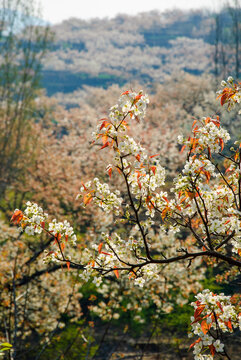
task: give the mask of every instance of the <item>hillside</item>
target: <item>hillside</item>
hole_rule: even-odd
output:
[[[51,50],[44,62],[43,75],[43,84],[49,95],[59,92],[71,92],[85,85],[106,87],[114,83],[122,84],[136,80],[142,83],[159,82],[165,80],[167,76],[183,71],[198,75],[204,72],[212,70],[213,56],[213,48],[212,44],[214,39],[213,18],[209,13],[202,11],[196,11],[184,12],[180,10],[161,13],[154,11],[140,14],[136,16],[120,15],[112,19],[94,19],[87,21],[73,18],[52,27],[55,36],[55,40]]]

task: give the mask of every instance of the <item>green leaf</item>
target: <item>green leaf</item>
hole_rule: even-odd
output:
[[[0,346],[9,347],[11,348],[13,346],[9,343],[5,342],[3,343],[1,343]]]

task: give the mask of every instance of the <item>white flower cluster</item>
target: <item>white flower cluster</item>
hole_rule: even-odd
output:
[[[125,155],[130,154],[135,156],[140,155],[140,161],[143,161],[147,159],[147,155],[145,149],[139,144],[137,144],[133,138],[128,136],[129,135],[124,135],[123,137],[123,141],[120,143],[118,149],[119,147],[120,153],[121,155]]]
[[[23,221],[25,225],[28,224],[24,228],[26,234],[30,235],[34,235],[34,233],[40,234],[43,230],[46,221],[48,217],[48,214],[44,212],[42,208],[35,203],[28,201],[26,204],[27,206],[24,212],[25,217],[24,215]]]
[[[195,343],[193,351],[195,355],[194,359],[196,360],[207,359],[207,356],[211,359],[213,359],[213,355],[201,355],[201,352],[212,345],[217,353],[223,353],[225,347],[215,335],[220,332],[231,332],[232,334],[234,328],[241,328],[240,320],[240,316],[231,302],[231,297],[223,294],[217,295],[213,294],[209,289],[205,289],[204,291],[196,296],[197,300],[191,304],[195,310],[195,314],[191,318],[191,323],[192,333],[199,336],[199,340]],[[214,330],[214,336],[212,336],[212,330]]]
[[[198,157],[200,158],[191,159],[187,161],[186,162],[182,171],[184,175],[190,175],[190,176],[194,181],[196,179],[197,175],[201,176],[202,182],[205,178],[205,174],[204,171],[209,172],[214,176],[215,174],[215,167],[207,158],[203,157],[204,158]]]
[[[120,191],[119,190],[115,190],[115,192],[111,192],[108,184],[106,183],[101,183],[97,177],[93,180],[93,189],[91,189],[92,183],[91,180],[80,188],[81,193],[77,195],[77,198],[83,198],[83,202],[85,205],[84,199],[85,195],[84,194],[86,191],[89,195],[92,200],[93,198],[93,202],[101,208],[104,212],[109,213],[113,211],[115,215],[119,215],[120,208],[123,201],[123,199],[118,195],[120,195]],[[89,194],[88,192],[90,188],[90,190]]]
[[[61,253],[58,249],[58,251],[52,251],[44,250],[44,254],[43,261],[44,264],[59,263],[62,261],[60,260],[62,257]]]
[[[178,143],[181,144],[187,145],[189,149],[193,149],[193,152],[198,153],[202,152],[204,148],[208,148],[213,153],[218,153],[222,148],[225,143],[230,139],[230,135],[227,130],[221,127],[217,119],[210,119],[207,121],[208,118],[203,118],[201,121],[202,126],[197,129],[198,130],[193,129],[195,136],[194,138],[185,139],[182,135],[178,136]]]
[[[35,203],[28,201],[26,204],[27,206],[24,212],[25,217],[23,219],[24,223],[28,225],[24,227],[25,232],[29,235],[34,235],[34,233],[40,234],[45,229],[54,236],[57,234],[61,234],[61,237],[65,237],[65,239],[69,241],[71,245],[75,245],[77,238],[69,222],[65,220],[64,222],[58,222],[55,218],[51,223],[47,223],[48,214],[43,212],[43,209]]]
[[[125,114],[128,113],[130,114],[131,118],[138,117],[139,120],[141,120],[145,117],[146,107],[149,102],[149,99],[147,94],[144,95],[142,90],[137,93],[129,91],[124,92],[120,97],[117,106],[120,112]],[[111,108],[110,119],[112,116],[112,112],[113,110]]]
[[[215,153],[219,152],[221,148],[220,139],[222,139],[225,144],[230,138],[229,132],[220,126],[219,128],[214,122],[210,121],[202,127],[198,129],[197,137],[198,139],[199,145],[203,145],[205,147],[209,147],[211,152]]]
[[[72,227],[71,227],[69,222],[65,220],[63,221],[65,222],[57,222],[57,220],[55,218],[51,223],[50,221],[48,228],[49,232],[53,233],[54,234],[61,234],[61,237],[65,237],[66,240],[72,245],[76,245],[77,238]]]
[[[144,198],[155,191],[156,189],[165,184],[165,170],[158,162],[153,171],[151,170],[147,172],[147,169],[143,168],[139,171],[134,171],[129,175],[128,180],[128,181],[131,186],[132,191],[136,196],[138,198],[142,196]]]
[[[110,108],[109,121],[107,119],[103,122],[98,125],[96,132],[91,133],[94,140],[98,139],[101,134],[114,138],[116,137],[119,131],[125,131],[126,129],[123,123],[124,119],[129,115],[131,119],[135,118],[139,120],[143,120],[145,116],[147,104],[149,103],[149,99],[147,94],[143,94],[142,90],[137,93],[129,91],[124,92],[120,97],[117,104],[116,104]]]
[[[20,229],[29,235],[40,234],[44,231],[54,238],[57,239],[62,250],[62,252],[65,247],[66,242],[67,243],[72,246],[76,245],[77,238],[72,227],[71,227],[69,222],[65,220],[64,222],[57,222],[56,218],[52,222],[48,222],[48,214],[44,212],[42,208],[35,203],[28,201],[26,204],[27,206],[19,219],[18,224],[21,226]],[[55,262],[59,262],[63,257],[61,253],[60,249],[53,251],[44,250],[44,255],[43,262],[46,263]],[[65,254],[65,259],[70,260],[70,256]],[[18,215],[19,211],[17,208],[14,213]]]
[[[171,189],[172,192],[177,192],[188,189],[188,187],[191,191],[191,182],[195,183],[198,186],[202,186],[202,185],[207,178],[207,173],[211,173],[212,177],[216,177],[215,168],[215,167],[207,158],[203,156],[201,159],[201,157],[193,159],[190,159],[186,161],[184,168],[182,171],[183,175],[181,174],[176,178],[174,180],[174,188]]]

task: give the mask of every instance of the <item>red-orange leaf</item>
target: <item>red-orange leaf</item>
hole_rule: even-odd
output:
[[[149,156],[149,158],[153,158],[160,155],[161,154],[154,154],[156,155]]]
[[[109,168],[108,171],[109,176],[111,179],[112,172],[112,168]]]
[[[101,253],[101,248],[102,250],[103,243],[100,243],[98,247],[98,252]]]
[[[212,155],[211,157],[211,151],[209,146],[208,149],[208,154],[211,159]]]
[[[186,146],[187,145],[183,145],[180,152],[182,153],[184,150]]]
[[[69,271],[70,269],[70,261],[66,261],[66,264]]]
[[[223,312],[223,309],[220,302],[217,302],[217,304],[221,311]]]
[[[215,354],[215,349],[214,345],[209,345],[209,348],[212,355],[213,357]]]
[[[129,94],[131,92],[128,90],[124,92],[121,94],[121,96]]]
[[[87,190],[87,189],[84,183],[82,181],[81,184],[83,187],[86,192]]]
[[[200,316],[203,311],[205,307],[205,305],[202,305],[197,308],[196,309],[194,313],[194,317],[195,319]]]
[[[101,131],[103,127],[107,127],[109,124],[109,122],[107,121],[103,121],[100,128]]]
[[[154,175],[155,175],[156,171],[156,166],[151,166],[151,169]]]
[[[110,256],[112,255],[106,252],[101,251],[100,253],[106,255]]]
[[[222,138],[219,138],[219,142],[221,147],[221,152],[224,148],[224,142]]]
[[[193,346],[201,341],[201,338],[197,339],[194,343],[192,343],[189,348],[190,350]]]
[[[105,148],[109,146],[109,142],[107,141],[100,149],[100,150]]]
[[[220,103],[221,101],[221,106],[223,106],[228,98],[228,96],[227,92],[224,92],[222,96],[221,95]]]

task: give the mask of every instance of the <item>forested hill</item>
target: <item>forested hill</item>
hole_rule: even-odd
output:
[[[155,11],[140,14],[136,16],[120,15],[112,19],[93,19],[88,21],[72,18],[52,27],[55,34],[55,39],[51,50],[44,62],[43,75],[43,86],[46,87],[49,95],[59,92],[71,92],[85,85],[106,87],[113,83],[123,84],[127,82],[131,83],[134,79],[145,83],[163,81],[169,75],[182,71],[198,75],[206,71],[213,71],[214,54],[215,24],[214,16],[206,11],[194,11],[184,12],[180,10],[176,10],[162,13]]]

